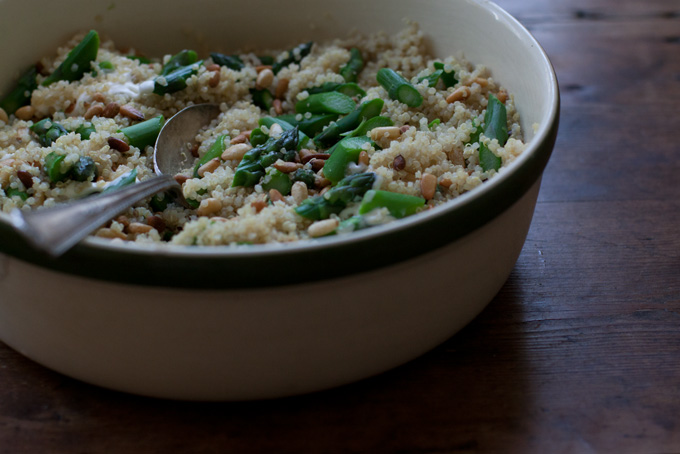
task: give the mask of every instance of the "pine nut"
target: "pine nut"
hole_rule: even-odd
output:
[[[120,106],[118,103],[112,102],[105,106],[102,115],[107,118],[112,118],[116,116],[120,111]]]
[[[216,198],[208,198],[201,201],[196,213],[200,216],[205,216],[219,212],[222,208],[222,204],[220,200]]]
[[[153,227],[147,224],[145,224],[137,222],[133,222],[132,224],[131,222],[128,228],[128,231],[133,234],[142,234],[149,233],[153,228]]]
[[[310,237],[319,237],[324,236],[331,233],[336,230],[339,224],[338,220],[334,219],[327,219],[325,220],[317,221],[310,225],[308,229],[308,233]]]
[[[364,165],[368,166],[370,163],[370,158],[367,152],[364,150],[365,151],[361,151],[358,158],[358,162],[360,165]]]
[[[385,127],[378,127],[371,130],[370,133],[371,139],[375,141],[386,140],[394,140],[400,137],[401,131],[399,127],[395,126],[389,126]]]
[[[179,184],[182,185],[190,178],[184,175],[179,175],[179,174],[174,176],[175,181]]]
[[[221,69],[220,65],[214,63],[212,64],[206,65],[206,70],[210,72],[219,72]]]
[[[308,150],[300,150],[301,164],[305,164],[309,162],[314,159],[317,160],[327,160],[331,155],[327,153],[315,153]]]
[[[281,99],[277,99],[279,98],[273,100],[272,105],[277,115],[281,115],[283,112],[282,103]]]
[[[470,86],[472,83],[476,83],[478,84],[482,87],[486,87],[489,83],[488,79],[479,77],[474,79],[470,82]]]
[[[198,168],[197,173],[200,177],[204,177],[206,173],[210,173],[215,171],[216,169],[220,167],[221,163],[220,159],[218,158],[214,158],[209,161]]]
[[[111,239],[118,239],[127,240],[127,236],[122,232],[109,228],[102,228],[97,231],[96,236],[99,237]]]
[[[1,121],[7,124],[9,123],[9,118],[6,112],[3,108],[0,107],[0,121]]]
[[[104,111],[104,107],[100,104],[94,104],[85,112],[84,117],[87,120],[89,120],[96,116],[100,116],[102,115]]]
[[[218,71],[214,71],[212,76],[211,77],[208,81],[208,83],[209,87],[214,88],[218,86],[221,78],[221,73]]]
[[[27,121],[33,118],[35,111],[33,107],[29,105],[18,108],[15,112],[15,116],[21,120]]]
[[[506,90],[500,90],[497,95],[498,100],[504,105],[508,98],[508,94]]]
[[[128,228],[130,224],[128,217],[124,215],[120,215],[113,220],[123,226],[123,230],[126,231]]]
[[[404,169],[406,165],[406,162],[404,157],[400,154],[395,157],[393,161],[393,166],[394,170],[400,171]]]
[[[400,127],[400,130],[402,134],[406,132],[410,129],[410,126],[408,125],[404,125]]]
[[[281,172],[286,174],[291,173],[303,167],[301,163],[290,162],[278,160],[271,166],[273,167]]]
[[[129,151],[130,148],[128,144],[124,141],[115,137],[109,137],[107,140],[109,147],[114,150],[121,152],[125,152]]]
[[[283,194],[282,196],[281,192],[276,189],[270,189],[268,193],[270,201],[273,203],[279,201],[283,201],[284,199]]]
[[[263,71],[267,69],[271,70],[272,69],[272,65],[258,65],[254,67],[256,68],[255,69],[258,74]]]
[[[305,183],[301,181],[296,181],[293,185],[291,189],[291,194],[293,198],[298,205],[308,198],[308,189]]]
[[[277,84],[275,91],[275,97],[279,99],[282,99],[285,95],[288,89],[289,83],[289,79],[285,78],[280,78]]]
[[[421,193],[426,200],[430,200],[434,197],[436,189],[437,182],[437,178],[433,175],[428,173],[423,173],[421,180]]]
[[[448,178],[443,178],[439,183],[439,185],[443,187],[448,189],[453,183],[453,181]]]
[[[446,98],[446,102],[450,104],[455,102],[460,101],[466,98],[470,95],[470,89],[466,86],[462,86],[457,89],[453,92]]]
[[[102,103],[102,104],[106,102],[106,100],[105,96],[101,93],[97,92],[92,97],[92,99],[93,101]]]
[[[189,151],[191,155],[195,158],[198,158],[199,156],[198,149],[199,151],[200,146],[198,143],[194,143],[190,148]]]
[[[124,105],[119,108],[120,114],[135,121],[144,121],[145,117],[143,113],[130,105]]]
[[[323,159],[319,159],[315,158],[309,161],[313,171],[317,172],[322,169],[323,169],[324,166],[326,161]]]
[[[240,144],[244,143],[248,140],[245,134],[242,133],[235,137],[236,138],[231,139],[230,144]]]
[[[165,222],[161,217],[153,215],[146,218],[146,220],[147,224],[155,229],[160,233],[164,232],[166,228],[166,226]]]
[[[229,147],[223,152],[221,156],[222,160],[241,160],[248,151],[252,149],[251,145],[246,143],[239,143]]]
[[[272,70],[267,68],[259,72],[256,81],[255,85],[257,89],[262,89],[270,87],[272,85],[274,78],[274,74]]]
[[[32,174],[27,171],[22,170],[18,170],[17,173],[17,177],[26,188],[29,189],[33,186],[33,178]]]
[[[251,206],[255,209],[256,213],[258,213],[267,206],[266,202],[262,200],[257,200],[252,202],[251,201]]]

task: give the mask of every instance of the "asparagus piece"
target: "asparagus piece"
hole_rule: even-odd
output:
[[[187,84],[186,82],[190,77],[198,72],[197,64],[190,65],[181,67],[165,75],[162,74],[154,79],[154,88],[153,93],[160,95],[171,94],[182,90],[186,88]]]
[[[100,42],[99,37],[96,31],[91,30],[78,45],[71,50],[66,58],[56,70],[43,81],[42,85],[47,86],[57,81],[65,80],[70,82],[81,79],[83,75],[91,69],[91,62],[95,61],[97,56]]]
[[[164,117],[161,115],[153,118],[136,124],[122,129],[117,132],[123,132],[130,146],[134,146],[142,150],[147,146],[154,145],[164,123]]]
[[[255,186],[265,174],[265,168],[280,159],[291,162],[294,158],[299,136],[299,132],[297,128],[293,128],[292,130],[284,131],[279,138],[269,138],[265,143],[250,150],[244,155],[235,172],[232,187],[243,186]]]
[[[292,177],[293,182],[301,181],[309,188],[313,188],[315,181],[315,174],[313,170],[300,168],[293,172]]]
[[[310,95],[305,99],[297,103],[295,107],[296,113],[304,113],[309,112],[313,114],[339,114],[343,115],[351,112],[355,109],[356,105],[352,98],[344,94],[336,92],[324,92]]]
[[[30,103],[31,94],[37,87],[37,70],[35,66],[32,66],[27,72],[22,75],[17,84],[16,88],[12,91],[0,101],[0,107],[9,115],[14,113],[19,108]]]
[[[423,101],[422,97],[415,87],[400,75],[390,68],[381,68],[377,74],[377,80],[387,91],[391,99],[396,100],[405,104],[410,107],[419,107]]]
[[[377,116],[366,120],[362,121],[358,127],[351,132],[341,134],[347,137],[360,137],[365,136],[371,130],[375,128],[380,127],[393,126],[393,121],[388,117],[381,116]]]
[[[220,135],[213,144],[207,152],[199,159],[194,168],[194,173],[193,171],[194,178],[200,178],[200,175],[198,173],[198,169],[205,164],[215,158],[220,158],[226,148],[226,144],[225,142],[228,137],[227,135]]]
[[[280,117],[264,117],[258,120],[258,124],[261,126],[267,126],[269,129],[275,123],[280,125],[284,131],[286,131],[294,129],[295,125],[291,124]],[[297,149],[304,147],[310,139],[305,133],[298,128],[298,142]]]
[[[376,173],[368,173],[354,174],[343,179],[338,184],[323,195],[315,196],[307,199],[295,208],[296,213],[303,217],[314,220],[327,219],[332,214],[336,214],[343,210],[350,203],[360,200],[367,191],[371,189],[376,180]]]
[[[337,183],[344,178],[347,167],[351,161],[357,163],[360,152],[364,150],[365,144],[373,142],[366,136],[360,137],[348,137],[343,139],[335,145],[329,150],[330,156],[326,161],[323,168],[324,176],[334,184]]]
[[[66,156],[55,152],[51,152],[44,158],[44,170],[51,182],[56,183],[65,180],[70,172],[70,168],[66,169],[62,169],[62,164]]]
[[[75,163],[71,169],[70,174],[71,179],[82,182],[85,181],[93,181],[97,179],[98,171],[94,161],[92,158],[85,156],[79,158],[79,160]]]
[[[259,89],[250,89],[250,94],[251,93],[254,104],[259,107],[263,110],[267,112],[272,108],[274,98],[271,92],[267,89],[257,90]]]
[[[210,55],[214,63],[215,63],[221,66],[225,66],[235,71],[238,71],[244,68],[244,64],[240,57],[236,55],[226,55],[219,53],[211,53]]]
[[[308,118],[304,116],[299,120],[296,119],[297,115],[293,114],[286,114],[284,115],[279,115],[277,118],[288,123],[293,126],[298,126],[301,132],[302,132],[308,136],[314,136],[320,133],[323,129],[326,126],[338,118],[338,114],[323,114],[313,115]]]
[[[347,82],[356,82],[358,74],[360,73],[364,66],[364,62],[362,56],[358,48],[352,48],[350,51],[350,58],[346,65],[341,68],[339,72],[345,80]]]
[[[366,192],[359,208],[359,214],[365,214],[377,208],[387,208],[390,214],[396,218],[402,218],[414,214],[425,205],[426,201],[424,198],[394,192],[379,190],[370,190]]]
[[[171,57],[168,61],[163,67],[161,71],[160,75],[166,76],[184,67],[192,65],[198,61],[198,56],[196,52],[192,50],[187,50],[185,49]]]
[[[69,133],[64,127],[48,118],[46,118],[32,125],[29,129],[36,134],[38,140],[43,147],[48,147],[60,137]]]
[[[96,130],[93,124],[88,122],[82,124],[74,131],[81,136],[81,140],[89,140],[90,137],[92,133],[96,132]]]
[[[136,168],[131,171],[125,174],[109,183],[101,193],[102,194],[112,192],[135,183],[137,175],[137,170]]]
[[[366,93],[360,86],[353,82],[349,83],[341,83],[327,82],[323,84],[323,85],[307,89],[309,94],[315,94],[329,92],[338,92],[346,95],[352,97],[356,96],[365,97]]]
[[[294,63],[299,64],[305,56],[306,56],[310,53],[314,42],[309,42],[301,44],[287,52],[283,59],[273,62],[272,67],[272,71],[276,74],[282,69],[287,66]]]
[[[336,142],[340,138],[340,134],[349,131],[356,129],[364,119],[369,119],[379,115],[384,105],[384,100],[377,98],[366,102],[360,105],[352,112],[336,122],[330,125],[318,135],[314,137],[314,142],[321,146],[328,146]]]
[[[29,196],[27,192],[14,188],[8,188],[5,190],[7,198],[11,198],[15,196],[19,197],[22,201],[26,201],[27,200]]]
[[[268,167],[265,172],[265,175],[261,183],[264,190],[267,191],[274,189],[278,190],[281,194],[285,196],[290,194],[293,183],[288,175],[272,167]]]
[[[442,71],[441,75],[441,79],[446,87],[447,88],[455,86],[458,82],[453,71],[447,72],[443,63],[439,62],[434,62],[434,66],[437,71]]]

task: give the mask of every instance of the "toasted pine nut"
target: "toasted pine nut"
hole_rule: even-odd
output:
[[[285,78],[280,78],[277,84],[275,91],[275,97],[279,99],[281,99],[284,97],[289,85],[289,79]]]
[[[105,96],[101,93],[97,92],[92,96],[92,100],[96,102],[105,103],[106,101],[106,100]]]
[[[279,99],[277,98],[273,100],[272,104],[277,115],[279,115],[283,113],[282,103],[281,99]]]
[[[300,150],[301,163],[304,164],[314,159],[319,160],[327,160],[331,155],[327,153],[315,153],[308,150]]]
[[[310,225],[308,229],[308,233],[310,237],[319,237],[324,236],[331,233],[338,227],[339,223],[338,219],[328,219],[324,220],[318,221]]]
[[[96,236],[99,237],[113,239],[118,239],[127,240],[127,235],[120,231],[109,228],[102,228],[97,231]]]
[[[120,111],[120,106],[118,103],[112,102],[107,104],[104,108],[102,115],[107,118],[112,118],[116,116]]]
[[[279,190],[275,189],[270,189],[268,193],[270,201],[273,203],[278,201],[282,201],[284,200],[283,196]]]
[[[271,166],[283,173],[292,173],[298,169],[303,167],[301,163],[289,162],[281,160],[278,160]]]
[[[298,206],[303,201],[308,198],[308,191],[307,187],[305,183],[301,181],[296,181],[293,185],[291,189],[291,194],[293,198]]]
[[[443,187],[448,189],[453,183],[453,181],[448,178],[443,178],[439,183],[439,185]]]
[[[402,170],[405,168],[406,164],[405,158],[400,154],[395,157],[393,161],[393,168],[398,171]]]
[[[219,84],[221,77],[221,73],[218,71],[214,71],[212,76],[211,77],[208,82],[208,85],[213,88],[217,87]]]
[[[434,196],[436,190],[437,180],[436,176],[428,173],[423,173],[421,180],[421,193],[426,200],[431,200]]]
[[[401,131],[399,127],[395,126],[389,126],[385,127],[378,127],[371,130],[370,133],[371,139],[375,141],[379,141],[383,139],[390,140],[396,139],[401,136]]]
[[[130,222],[128,217],[124,215],[120,215],[114,219],[114,221],[122,225],[124,229],[124,231],[128,229]]]
[[[474,79],[470,82],[470,84],[475,83],[479,84],[482,87],[486,87],[489,83],[488,79],[479,77]]]
[[[470,95],[470,91],[469,87],[465,86],[461,86],[450,94],[446,99],[446,102],[449,104],[466,98]]]
[[[206,65],[206,70],[212,72],[219,72],[221,67],[220,66],[220,65],[214,63],[212,64]]]
[[[112,136],[107,139],[108,144],[110,148],[120,152],[126,152],[130,150],[129,144],[128,144],[124,141],[115,137]]]
[[[266,202],[262,200],[257,200],[252,202],[251,201],[251,206],[255,209],[256,213],[258,213],[267,206]]]
[[[240,144],[244,143],[248,140],[245,134],[242,133],[230,140],[230,144]]]
[[[85,112],[84,117],[87,120],[89,120],[96,116],[100,116],[102,115],[104,111],[104,107],[100,104],[94,104]]]
[[[149,233],[153,228],[153,227],[147,224],[145,224],[137,222],[133,222],[132,224],[131,222],[128,228],[128,231],[133,234],[140,234]]]
[[[272,65],[258,65],[256,66],[255,67],[256,71],[258,74],[263,71],[267,69],[271,70],[272,69]]]
[[[145,117],[143,113],[130,105],[124,105],[119,108],[120,114],[135,121],[144,121]]]
[[[280,136],[283,132],[283,128],[278,123],[274,123],[269,129],[269,136],[272,137],[276,137]]]
[[[161,217],[153,215],[146,218],[146,221],[148,225],[154,228],[160,233],[161,233],[166,230],[166,225],[164,220]]]
[[[209,161],[198,168],[197,173],[200,177],[204,177],[206,173],[210,173],[215,171],[221,164],[221,160],[218,158],[214,158]]]
[[[315,188],[319,189],[324,188],[331,185],[333,183],[325,177],[321,177],[317,176],[316,178],[315,176],[315,183],[314,181]]]
[[[194,143],[189,149],[189,151],[194,158],[198,158],[199,156],[198,149],[199,151],[200,146],[198,143]]]
[[[15,116],[21,120],[27,121],[34,117],[35,112],[35,109],[31,106],[29,105],[18,108],[15,112]]]
[[[27,189],[31,188],[33,185],[33,178],[32,174],[27,171],[22,170],[18,170],[17,173],[17,177]]]
[[[364,149],[363,151],[361,151],[358,158],[358,162],[360,165],[364,165],[368,166],[370,162],[370,158],[368,154]]]
[[[248,151],[252,149],[251,145],[247,143],[239,143],[229,147],[223,152],[221,156],[222,160],[241,160]]]
[[[219,199],[215,198],[208,198],[201,201],[196,213],[200,216],[205,216],[216,213],[220,211],[222,207],[222,203]]]
[[[257,89],[262,89],[267,88],[271,86],[274,79],[274,74],[272,70],[267,68],[259,72],[256,81],[255,85]]]
[[[65,113],[70,114],[75,109],[76,103],[70,102],[69,103],[69,104],[65,110],[64,111]]]
[[[322,169],[323,169],[324,166],[326,161],[321,159],[317,159],[315,158],[310,161],[312,169],[316,172],[317,172]]]
[[[3,108],[0,107],[0,121],[1,121],[5,123],[9,123],[9,118],[6,112]]]
[[[508,94],[506,90],[500,90],[497,95],[497,99],[504,105],[508,98]]]
[[[179,184],[182,185],[190,178],[184,175],[179,175],[179,174],[174,176],[175,181]]]

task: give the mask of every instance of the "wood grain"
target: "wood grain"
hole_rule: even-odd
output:
[[[530,28],[551,57],[560,82],[563,105],[560,132],[552,160],[546,170],[534,221],[519,261],[502,291],[474,322],[439,348],[396,370],[356,384],[323,393],[276,401],[230,404],[200,404],[153,400],[102,390],[50,372],[0,344],[0,453],[94,453],[125,452],[164,453],[270,452],[285,453],[477,453],[657,453],[680,452],[680,183],[680,131],[677,110],[680,99],[680,6],[676,0],[625,1],[601,0],[498,0],[499,4]]]

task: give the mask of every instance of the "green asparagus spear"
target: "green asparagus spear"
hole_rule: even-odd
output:
[[[154,145],[164,123],[164,117],[161,115],[153,118],[136,124],[122,129],[117,132],[123,132],[130,146],[134,146],[142,150],[147,146]]]
[[[210,55],[214,63],[215,63],[221,66],[225,66],[233,70],[238,71],[244,68],[244,64],[240,57],[236,55],[226,55],[219,53],[211,53]]]
[[[364,66],[364,62],[362,56],[358,48],[352,48],[350,51],[350,58],[346,65],[341,68],[339,72],[341,76],[342,75],[346,82],[356,82],[358,74],[360,73]]]
[[[360,86],[353,82],[349,83],[341,83],[327,82],[320,86],[314,87],[307,89],[307,91],[310,95],[315,94],[329,92],[338,92],[346,95],[352,97],[356,96],[365,97],[366,93]]]
[[[365,214],[377,208],[387,208],[390,214],[396,218],[402,218],[414,214],[425,205],[426,201],[424,198],[394,192],[379,190],[369,190],[364,196],[359,209],[359,214]]]
[[[69,175],[71,179],[82,182],[85,181],[93,181],[97,179],[98,171],[94,161],[92,158],[85,156],[84,157],[80,157],[78,161],[74,164],[70,171]]]
[[[329,146],[339,140],[342,133],[356,129],[364,119],[369,119],[379,115],[383,108],[385,102],[381,99],[378,98],[365,102],[360,105],[352,112],[336,122],[331,124],[314,138],[314,142],[321,146]]]
[[[98,53],[100,39],[96,31],[91,30],[78,45],[71,50],[66,58],[56,70],[43,81],[42,85],[47,86],[57,81],[64,80],[71,82],[80,79],[87,72],[91,70],[91,62],[95,61]]]
[[[326,219],[332,214],[336,214],[342,211],[350,203],[360,200],[367,191],[371,189],[376,179],[376,173],[364,173],[351,175],[343,179],[334,187],[329,190],[323,195],[315,196],[307,199],[295,208],[296,213],[305,218],[316,220]]]
[[[301,181],[309,188],[313,188],[315,181],[315,175],[314,170],[301,168],[292,173],[292,178],[293,182]]]
[[[205,164],[215,158],[220,158],[226,148],[226,139],[228,139],[228,135],[220,135],[213,144],[207,152],[199,159],[194,168],[194,173],[193,171],[194,178],[200,178],[200,175],[198,173],[198,169]]]
[[[293,49],[289,50],[283,58],[277,61],[272,64],[272,71],[276,74],[282,69],[287,66],[291,64],[295,63],[299,64],[305,56],[307,56],[311,51],[314,42],[307,42],[299,45]]]
[[[261,183],[264,190],[267,191],[274,189],[278,190],[281,194],[285,196],[290,194],[291,188],[293,183],[288,175],[272,167],[266,169],[265,175]]]
[[[419,107],[423,101],[422,97],[415,87],[400,75],[390,68],[381,68],[377,74],[377,80],[385,89],[388,93],[391,99],[396,100],[405,104],[410,107]]]
[[[304,100],[298,102],[295,107],[296,113],[304,113],[309,112],[313,114],[339,114],[343,115],[351,112],[355,109],[356,105],[352,98],[344,94],[336,92],[324,92],[310,95]]]
[[[296,126],[286,121],[280,117],[264,117],[258,120],[258,124],[261,126],[265,126],[269,128],[275,123],[281,126],[284,131],[287,131],[292,129]],[[302,131],[298,127],[298,142],[297,149],[303,148],[310,140],[308,136]]]
[[[346,133],[340,134],[346,137],[360,137],[365,136],[371,130],[375,128],[380,127],[393,126],[393,121],[388,117],[381,116],[378,116],[362,121],[358,127],[352,131]]]
[[[274,98],[271,92],[267,89],[261,89],[261,90],[253,88],[249,90],[252,96],[253,102],[255,105],[259,107],[267,113],[272,107]]]
[[[296,128],[283,132],[279,138],[269,138],[265,143],[250,150],[246,153],[240,162],[235,172],[232,187],[243,186],[255,186],[265,174],[265,167],[267,167],[278,159],[291,160],[294,158],[299,135],[299,129]]]
[[[196,52],[192,50],[187,50],[185,49],[171,57],[168,61],[163,67],[161,71],[160,75],[166,76],[184,67],[192,65],[198,61],[198,56]]]
[[[96,132],[96,130],[93,124],[89,122],[86,122],[82,124],[74,131],[81,136],[81,140],[89,140],[90,137],[92,133]]]
[[[356,163],[361,152],[366,144],[372,142],[368,137],[364,136],[358,137],[348,137],[343,139],[335,145],[329,150],[330,156],[326,161],[323,168],[324,176],[334,184],[337,183],[344,178],[347,167],[351,161]]]
[[[198,72],[197,64],[190,65],[181,67],[165,75],[162,74],[154,79],[154,88],[153,93],[159,95],[163,95],[177,92],[186,88],[187,84],[187,80]]]
[[[44,158],[44,170],[51,182],[56,183],[65,180],[70,172],[70,168],[63,168],[63,162],[66,156],[55,152],[51,152]]]
[[[43,147],[48,147],[60,137],[69,133],[64,127],[48,118],[46,118],[32,125],[29,129],[36,134],[38,140]]]
[[[326,126],[338,118],[338,114],[325,114],[313,115],[308,118],[303,115],[300,120],[297,119],[295,114],[286,114],[275,117],[286,122],[293,126],[298,126],[301,132],[312,137],[320,133],[323,129]]]
[[[102,194],[112,192],[135,183],[137,176],[137,169],[135,169],[110,182],[101,193]]]
[[[0,101],[0,107],[9,115],[14,113],[19,108],[30,103],[31,94],[37,87],[37,70],[35,66],[32,66],[27,72],[22,75],[17,84],[16,88],[12,91]]]

